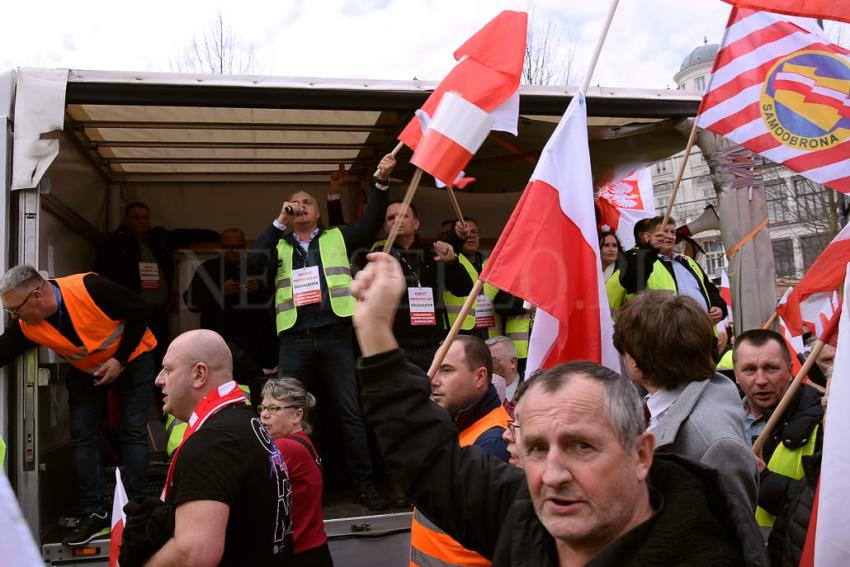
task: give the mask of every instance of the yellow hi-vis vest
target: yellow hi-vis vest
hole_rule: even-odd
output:
[[[453,326],[462,307],[465,302],[466,298],[456,296],[448,291],[444,291],[443,298],[448,317],[449,327]],[[478,280],[478,274],[471,262],[462,253],[457,255],[457,259],[467,272],[473,283]],[[475,316],[476,304],[473,305],[463,322],[461,328],[464,330],[472,330],[475,326]]]
[[[442,567],[469,566],[488,567],[491,562],[475,552],[463,547],[415,508],[410,533],[411,541],[410,566],[425,567]],[[482,417],[459,434],[458,442],[461,447],[472,445],[485,432],[495,427],[506,428],[510,418],[502,406],[498,406]]]
[[[783,443],[779,443],[767,464],[768,470],[798,480],[803,478],[804,472],[802,465],[802,457],[814,454],[819,425],[814,427],[809,438],[804,446],[792,450],[787,448]],[[759,526],[769,528],[773,526],[776,517],[762,508],[757,506],[756,513],[756,520]]]
[[[354,314],[355,300],[351,295],[350,286],[352,281],[350,264],[343,236],[338,227],[323,231],[319,236],[319,248],[324,278],[330,298],[330,302],[333,313],[340,317],[350,317]],[[276,330],[280,333],[293,327],[297,318],[297,309],[294,303],[292,281],[294,247],[283,237],[277,243],[278,263],[275,284]]]
[[[505,335],[512,340],[516,351],[516,355],[518,359],[526,359],[528,356],[528,350],[532,319],[530,312],[525,312],[523,314],[507,318],[505,326]]]

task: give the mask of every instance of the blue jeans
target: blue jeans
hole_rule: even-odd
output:
[[[86,514],[106,510],[104,470],[100,435],[104,422],[106,396],[110,389],[116,389],[121,399],[121,421],[119,431],[122,447],[123,479],[129,499],[144,495],[147,481],[148,453],[147,420],[155,376],[153,355],[149,352],[141,355],[128,364],[115,381],[104,387],[93,386],[94,377],[72,367],[66,382],[69,398],[71,440],[82,512]]]
[[[330,329],[322,328],[306,332],[280,335],[279,376],[298,377],[309,391],[314,380],[319,379],[324,381],[341,426],[345,457],[353,484],[359,487],[371,481],[373,469],[367,442],[367,435],[357,392],[352,339],[352,329],[350,325],[341,325]]]

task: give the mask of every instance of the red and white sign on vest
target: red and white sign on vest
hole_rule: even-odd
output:
[[[452,186],[488,135],[495,119],[487,112],[466,100],[456,93],[447,91],[443,96],[426,132],[418,144],[410,162],[447,185]]]

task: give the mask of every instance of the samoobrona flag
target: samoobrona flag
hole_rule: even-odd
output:
[[[618,181],[608,184],[601,189],[598,195],[597,202],[601,215],[601,229],[614,232],[624,250],[631,249],[635,244],[633,229],[638,220],[655,216],[653,185],[649,168],[643,168]]]
[[[524,12],[503,11],[453,53],[458,63],[436,88],[420,109],[429,117],[433,117],[443,95],[448,92],[456,92],[466,100],[494,116],[493,129],[510,132],[516,135],[519,104],[518,91],[525,55],[528,14]],[[416,149],[422,135],[421,121],[414,116],[397,138],[412,149]]]
[[[708,90],[703,98],[697,119],[698,125],[738,143],[776,163],[780,163],[814,181],[845,193],[850,193],[850,51],[832,43],[807,21],[792,21],[775,14],[744,9],[733,9],[720,50],[717,55]]]
[[[543,151],[532,176],[481,274],[480,279],[538,306],[529,347],[527,369],[547,368],[569,360],[589,360],[619,370],[619,360],[612,341],[613,329],[602,275],[596,228],[593,188],[588,146],[586,105],[582,93],[574,97]]]

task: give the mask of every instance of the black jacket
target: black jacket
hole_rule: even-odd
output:
[[[111,233],[106,242],[99,252],[95,266],[96,272],[139,294],[141,285],[138,263],[142,260],[138,242],[123,223],[118,229]],[[171,258],[171,252],[168,242],[167,231],[160,227],[154,227],[149,231],[147,243],[164,275],[163,285],[167,286],[169,290],[173,280],[174,268]]]
[[[776,519],[768,541],[768,550],[772,567],[795,567],[799,565],[806,538],[814,502],[815,491],[820,474],[822,452],[819,451],[808,457],[803,457],[802,461],[805,474],[804,478],[797,481],[793,481],[789,487],[789,500]]]
[[[769,462],[777,446],[781,443],[791,450],[797,449],[808,443],[815,427],[822,422],[824,412],[821,402],[821,395],[815,390],[803,383],[778,424],[766,441],[763,450],[763,459],[765,463]],[[796,481],[789,477],[771,471],[766,468],[760,473],[758,499],[758,504],[771,514],[778,515],[789,499]],[[822,429],[818,428],[818,436],[822,435]],[[767,414],[764,419],[770,419]]]
[[[538,567],[558,564],[555,542],[539,520],[533,508],[523,470],[501,462],[474,446],[459,447],[452,417],[429,401],[430,385],[418,369],[406,363],[402,352],[398,350],[359,360],[358,369],[365,418],[374,426],[383,456],[393,474],[421,510],[461,544],[492,560],[494,566]],[[751,565],[767,565],[766,552],[751,510],[725,498],[719,489],[716,472],[676,456],[657,454],[649,476],[657,513],[643,524],[610,545],[588,565],[596,566]]]

